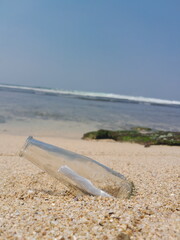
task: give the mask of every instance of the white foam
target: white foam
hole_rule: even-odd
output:
[[[148,98],[140,96],[139,97],[123,95],[108,93],[89,92],[77,91],[71,91],[56,89],[41,88],[33,87],[20,86],[12,85],[8,85],[0,84],[0,87],[15,89],[30,90],[32,90],[38,93],[51,93],[65,95],[69,95],[85,97],[94,98],[104,99],[124,100],[137,102],[141,102],[149,104],[153,103],[154,104],[173,105],[180,105],[180,101],[170,100],[159,99],[153,98]]]

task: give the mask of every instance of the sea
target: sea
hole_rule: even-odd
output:
[[[85,132],[94,131],[100,129],[118,130],[129,129],[136,126],[149,127],[155,129],[173,131],[180,131],[180,101],[174,101],[150,98],[129,96],[106,93],[101,93],[74,91],[68,91],[56,89],[37,87],[31,87],[15,85],[8,85],[0,84],[0,133],[5,133],[36,136],[54,136],[78,138],[82,137]]]

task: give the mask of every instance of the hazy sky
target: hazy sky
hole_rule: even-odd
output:
[[[119,94],[180,100],[180,0],[63,0],[0,0],[0,83],[17,84],[33,86],[40,86],[58,88],[68,90],[76,90],[117,93]]]

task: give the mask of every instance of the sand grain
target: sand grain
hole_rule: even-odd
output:
[[[108,141],[96,142],[98,141],[86,141],[75,139],[47,138],[41,138],[41,140],[93,158],[116,170],[125,175],[134,182],[137,194],[128,200],[121,200],[89,196],[75,197],[70,193],[66,187],[43,172],[26,160],[19,157],[18,152],[25,141],[25,137],[19,136],[10,136],[3,134],[0,138],[0,220],[0,239],[82,239],[159,239],[170,240],[179,239],[179,204],[180,156],[180,147],[153,146],[147,149],[140,145],[132,144],[119,143]]]

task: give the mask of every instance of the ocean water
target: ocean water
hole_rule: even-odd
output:
[[[65,91],[54,89],[37,88],[29,87],[4,85],[0,85],[0,132],[7,132],[26,135],[33,135],[37,136],[46,135],[69,137],[82,136],[84,132],[100,129],[110,129],[114,130],[121,129],[127,129],[134,126],[150,127],[155,129],[176,131],[180,131],[180,102],[148,98],[99,93],[92,93],[73,91]]]

